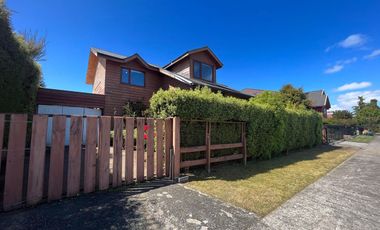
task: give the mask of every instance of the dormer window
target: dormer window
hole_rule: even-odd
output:
[[[196,61],[194,61],[194,78],[202,80],[211,81],[212,83],[213,79],[213,67],[214,66],[210,65]]]

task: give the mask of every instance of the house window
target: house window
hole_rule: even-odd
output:
[[[145,85],[145,76],[144,72],[139,71],[130,69],[122,68],[121,75],[121,81],[122,83],[131,85],[144,87]]]
[[[195,61],[197,62],[194,62],[194,78],[200,79],[203,80],[212,81],[213,79],[213,66],[203,63],[199,62]]]

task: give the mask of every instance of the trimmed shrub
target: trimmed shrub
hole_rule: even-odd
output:
[[[210,89],[206,88],[190,90],[184,90],[176,88],[172,88],[168,90],[160,90],[153,95],[150,101],[150,109],[152,116],[163,118],[177,116],[184,120],[198,119],[202,120],[219,122],[226,121],[243,121],[247,122],[247,147],[249,155],[258,158],[268,159],[277,154],[294,149],[313,146],[321,143],[322,135],[322,119],[319,114],[313,111],[297,109],[289,109],[268,105],[258,104],[253,100],[248,101],[231,97],[226,97],[219,93],[213,93]],[[181,123],[181,146],[191,146],[204,144],[204,124],[203,126],[196,122],[185,121]],[[223,141],[223,143],[233,143],[239,140],[240,128],[236,127],[228,127],[228,123],[223,125],[215,126],[210,130],[217,129],[211,132],[212,143]]]

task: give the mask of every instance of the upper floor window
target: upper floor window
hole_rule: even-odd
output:
[[[200,79],[202,80],[213,81],[213,66],[203,63],[195,61],[194,64],[194,78]]]
[[[140,86],[144,87],[145,85],[145,76],[144,72],[139,71],[125,68],[122,68],[121,73],[121,82],[127,84],[136,86]]]

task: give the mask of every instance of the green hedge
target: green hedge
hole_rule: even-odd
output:
[[[248,101],[231,97],[225,97],[220,93],[213,93],[210,89],[206,88],[190,90],[185,90],[174,88],[167,90],[160,90],[151,97],[150,104],[150,111],[154,117],[166,118],[167,117],[178,116],[185,120],[198,119],[210,121],[247,121],[247,147],[249,155],[254,157],[267,159],[277,154],[294,149],[313,146],[321,143],[322,123],[321,116],[315,112],[307,110],[286,109],[267,105],[258,104],[252,100]],[[195,127],[195,122],[181,123],[181,144],[188,145],[196,144],[203,140],[204,135],[199,138],[193,137],[205,132],[199,131],[200,127]],[[213,141],[218,142],[224,139],[228,143],[233,143],[240,135],[240,128],[227,127],[226,124],[219,127],[211,134]]]

